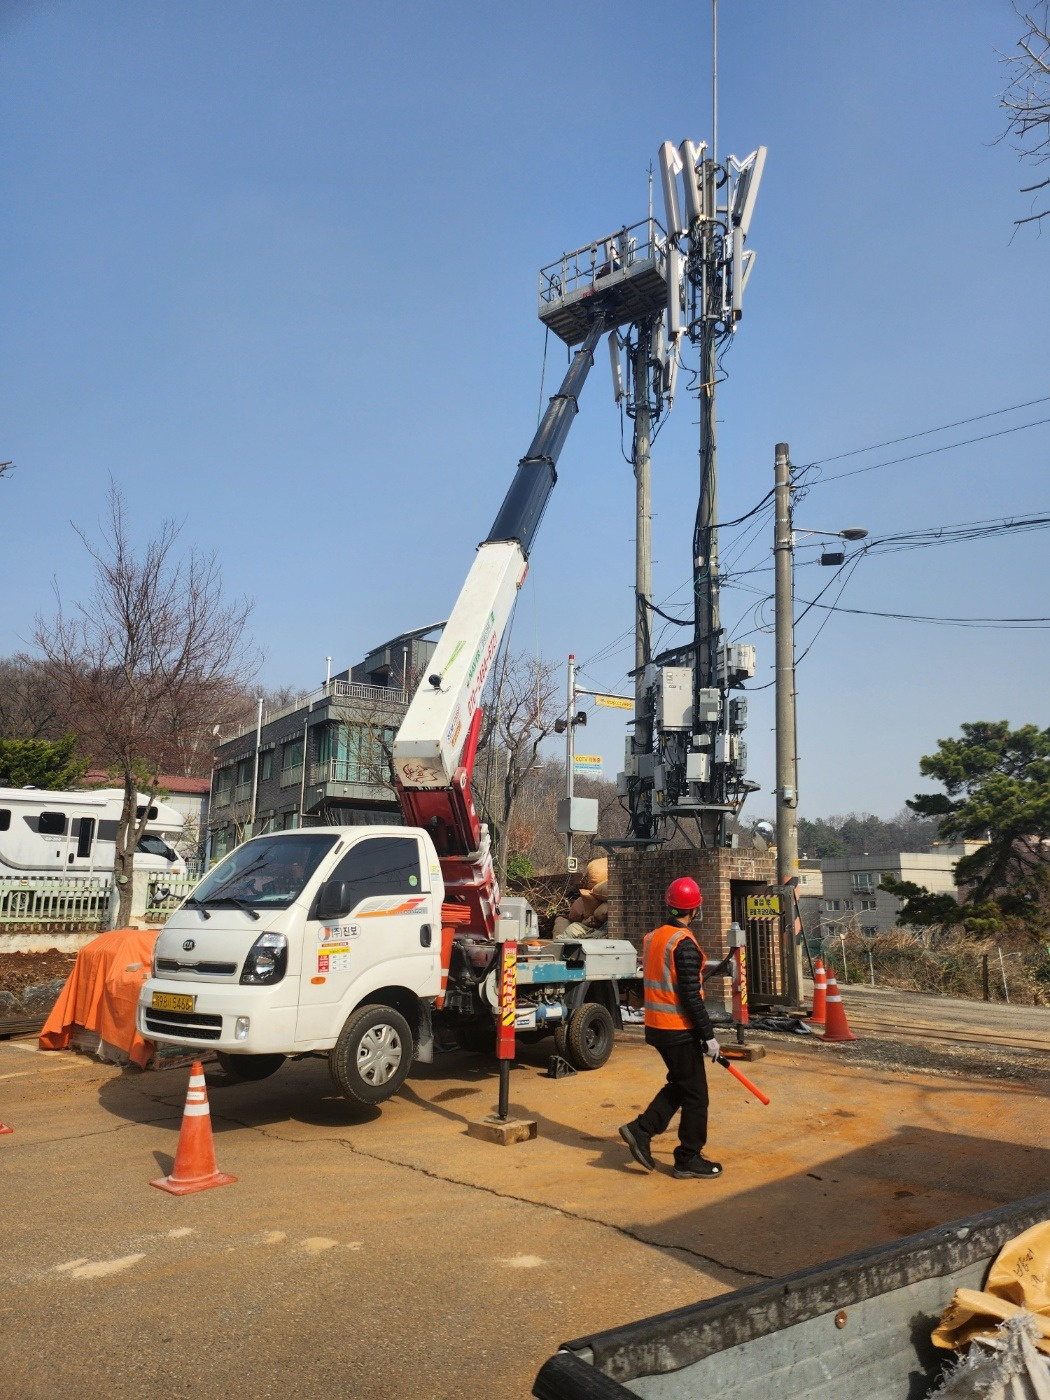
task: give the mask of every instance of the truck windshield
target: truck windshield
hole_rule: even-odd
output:
[[[298,897],[323,858],[333,847],[337,839],[335,834],[301,833],[293,838],[278,836],[255,838],[240,846],[218,864],[194,889],[191,902],[196,906],[220,905],[227,902],[252,908],[286,907]]]

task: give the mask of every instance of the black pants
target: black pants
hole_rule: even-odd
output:
[[[642,1132],[653,1138],[666,1131],[676,1111],[681,1110],[679,1126],[679,1144],[675,1151],[675,1164],[680,1167],[687,1166],[701,1155],[707,1139],[708,1108],[709,1100],[703,1054],[698,1038],[690,1036],[668,1042],[654,1044],[667,1066],[667,1081],[644,1112],[635,1121]]]

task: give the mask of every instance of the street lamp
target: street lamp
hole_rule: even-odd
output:
[[[791,517],[789,445],[782,443],[775,445],[775,524],[774,547],[775,589],[776,801],[777,884],[792,889],[792,908],[781,915],[790,918],[791,936],[785,976],[785,990],[794,1005],[801,1004],[803,971],[801,943],[795,938],[793,884],[798,878],[797,808],[798,804],[793,621],[793,554],[794,540]],[[808,530],[802,533],[855,541],[865,538],[868,531],[857,526],[835,531]],[[824,550],[820,563],[829,565],[845,563],[845,551]]]

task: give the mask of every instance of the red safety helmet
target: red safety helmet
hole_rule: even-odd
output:
[[[692,912],[702,907],[703,899],[697,883],[691,877],[681,877],[671,882],[667,889],[665,896],[665,903],[674,912]]]

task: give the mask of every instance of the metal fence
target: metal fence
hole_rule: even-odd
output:
[[[177,907],[192,891],[199,879],[197,875],[175,876],[159,874],[150,877],[148,884],[144,917],[148,923],[163,923]]]
[[[80,930],[106,927],[112,884],[111,878],[102,876],[82,878],[42,876],[30,879],[15,877],[0,877],[0,926],[9,930],[15,928],[46,928]]]

